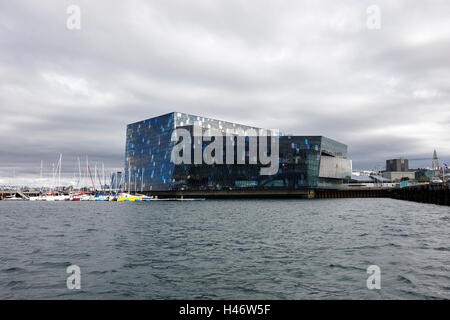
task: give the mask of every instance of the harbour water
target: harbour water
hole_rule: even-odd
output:
[[[298,299],[450,299],[450,207],[387,199],[370,199],[272,200],[212,200],[202,201],[131,203],[103,202],[44,202],[0,201],[0,299]],[[81,290],[69,290],[66,285],[66,267],[75,264],[81,268]],[[368,265],[379,265],[381,272],[381,290],[369,290],[366,285]]]

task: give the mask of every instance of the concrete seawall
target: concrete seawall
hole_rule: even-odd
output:
[[[414,186],[398,189],[393,189],[388,191],[388,197],[395,199],[402,200],[413,201],[417,202],[434,204],[450,206],[450,187],[435,186],[425,185],[419,186]]]
[[[388,198],[412,201],[442,205],[450,205],[450,190],[448,187],[424,185],[404,188],[357,188],[333,190],[331,189],[316,189],[294,190],[290,191],[282,190],[259,190],[205,191],[170,191],[148,192],[146,194],[152,196],[156,196],[159,198],[195,198],[218,199],[233,199],[254,198],[277,199],[295,198],[298,199],[320,199],[343,198]]]
[[[143,192],[150,196],[156,196],[159,198],[196,198],[219,199],[236,199],[251,198],[255,199],[259,198],[272,199],[284,199],[288,198],[303,199],[317,199],[340,198],[376,198],[387,197],[387,189],[383,188],[361,188],[357,189],[344,189],[340,190],[324,189],[311,189],[289,190],[227,190],[215,191],[211,190],[199,191],[188,190],[182,191],[163,191]]]

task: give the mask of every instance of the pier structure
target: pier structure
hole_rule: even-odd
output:
[[[444,205],[450,206],[450,186],[436,185],[418,185],[402,188],[398,188],[392,189],[388,191],[387,196],[394,199],[412,201],[431,204]]]
[[[343,198],[378,198],[387,197],[388,188],[353,188],[349,189],[310,189],[288,190],[207,190],[203,191],[195,190],[188,190],[182,191],[178,190],[174,191],[163,191],[143,192],[150,196],[156,196],[161,199],[166,198],[178,198],[182,197],[187,198],[225,199],[240,199],[251,198],[255,199],[259,198],[270,199],[320,199]]]
[[[310,189],[288,190],[188,190],[156,191],[142,192],[142,194],[156,197],[160,199],[186,198],[203,199],[327,199],[350,198],[388,198],[432,204],[450,206],[450,186],[440,185],[416,185],[403,188],[367,188],[363,187],[359,188],[337,189]],[[0,191],[0,200],[4,200],[9,197],[16,196],[16,197],[26,199],[31,196],[39,196],[38,192],[20,192],[13,190],[9,191]]]
[[[23,191],[11,190],[6,190],[4,191],[0,191],[0,200],[4,200],[10,197],[14,197],[14,196],[18,198],[22,198],[25,200],[26,200],[30,197],[37,196],[39,196],[40,193],[37,191],[30,192],[26,191],[22,192]]]
[[[224,190],[218,191],[214,190],[204,191],[193,190],[177,191],[162,191],[144,192],[148,195],[155,196],[162,199],[167,198],[195,198],[218,199],[243,199],[248,198],[295,199],[323,199],[346,198],[387,198],[450,206],[450,187],[446,186],[419,185],[402,188],[365,188],[333,189],[273,190]]]

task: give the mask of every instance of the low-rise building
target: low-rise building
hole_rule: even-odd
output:
[[[430,179],[435,176],[435,172],[434,170],[426,169],[417,169],[415,172],[415,179],[419,180],[420,179]]]
[[[349,181],[349,187],[379,187],[377,188],[384,187],[393,187],[396,185],[390,180],[382,177],[378,175],[374,175],[362,176],[354,175]]]
[[[415,171],[386,171],[382,173],[383,178],[385,178],[390,180],[393,182],[400,181],[403,179],[415,180]]]
[[[409,159],[398,158],[400,159],[392,159],[386,160],[386,171],[390,171],[397,172],[402,171],[400,172],[405,172],[409,171],[408,160]]]
[[[376,175],[377,173],[377,172],[369,170],[363,170],[361,171],[356,170],[352,171],[352,176],[367,176]]]

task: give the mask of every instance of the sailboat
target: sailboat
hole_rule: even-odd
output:
[[[53,180],[52,187],[50,193],[51,194],[42,194],[38,196],[30,197],[29,200],[32,201],[65,201],[70,200],[70,196],[69,195],[61,194],[55,194],[54,188],[55,190],[56,188],[56,179],[58,176],[58,185],[61,186],[61,176],[62,158],[62,154],[60,154],[59,157],[58,163],[56,167],[54,163],[52,163],[52,182]],[[43,164],[41,160],[40,175],[40,181],[42,181]]]

